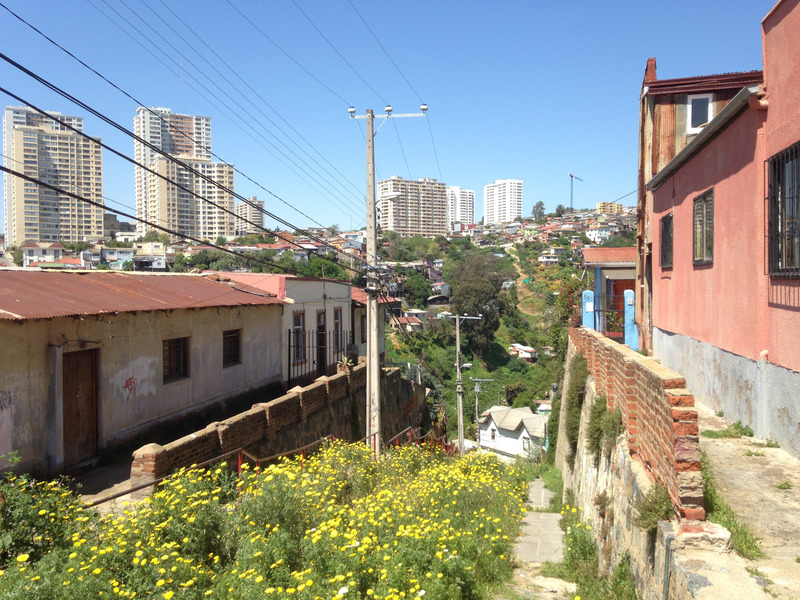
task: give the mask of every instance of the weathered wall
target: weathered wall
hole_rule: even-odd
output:
[[[587,432],[592,406],[600,392],[596,379],[591,375],[586,386],[576,458],[572,466],[565,463],[566,452],[559,443],[557,462],[564,476],[564,487],[574,492],[577,505],[582,508],[582,520],[592,525],[598,543],[601,568],[610,571],[627,552],[639,596],[643,600],[661,600],[665,597],[674,600],[730,598],[732,589],[741,598],[765,597],[763,591],[747,573],[745,561],[729,550],[730,535],[723,527],[707,522],[684,520],[661,521],[655,535],[650,535],[633,524],[637,505],[652,487],[653,471],[647,468],[629,446],[629,435],[620,435],[610,457],[603,456],[596,468],[593,455],[587,451]],[[638,435],[639,447],[652,443],[650,434]],[[570,357],[578,351],[575,344],[570,343],[568,353]],[[565,421],[562,417],[559,437],[561,441]],[[565,380],[564,390],[570,384]]]
[[[65,317],[22,322],[0,321],[0,337],[6,350],[0,363],[0,435],[0,455],[15,450],[20,453],[20,469],[54,472],[58,470],[63,421],[60,409],[63,404],[63,355],[73,351],[96,349],[97,445],[99,449],[160,422],[280,380],[280,338],[272,334],[280,329],[281,306],[268,306],[140,312],[80,318]],[[163,383],[163,340],[189,336],[189,377],[168,383]],[[222,331],[241,329],[241,364],[222,368]]]
[[[204,429],[164,445],[149,444],[134,452],[130,481],[133,486],[151,481],[168,474],[172,470],[209,460],[238,448],[243,448],[260,459],[293,450],[315,442],[326,436],[352,441],[362,439],[365,433],[366,379],[366,365],[358,365],[349,373],[340,373],[331,377],[322,377],[308,386],[294,388],[284,395],[268,402],[256,404],[250,409],[223,421],[210,424]],[[381,400],[382,404],[381,427],[383,439],[388,440],[408,426],[418,426],[418,407],[424,406],[424,388],[402,379],[398,368],[383,370]]]
[[[589,372],[593,377],[597,392],[606,396],[609,410],[620,409],[629,451],[646,467],[650,476],[662,482],[668,489],[674,505],[683,517],[690,519],[705,519],[698,442],[698,426],[694,398],[686,387],[685,378],[651,358],[645,357],[591,330],[582,327],[570,329],[570,352],[582,352],[587,361]]]
[[[699,401],[715,411],[723,411],[726,417],[732,421],[740,421],[752,427],[757,437],[773,439],[779,442],[784,449],[796,456],[800,456],[800,404],[797,400],[797,391],[800,387],[800,373],[774,365],[767,360],[752,360],[726,351],[683,335],[670,333],[654,328],[654,347],[663,364],[684,374],[688,385],[693,391]]]

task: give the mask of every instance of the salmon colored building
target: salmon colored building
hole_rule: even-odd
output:
[[[780,0],[762,22],[764,83],[744,85],[645,186],[652,195],[652,212],[648,218],[652,243],[652,348],[663,364],[685,375],[688,386],[702,403],[752,427],[757,437],[774,439],[796,456],[800,456],[800,193],[800,50],[800,0]]]

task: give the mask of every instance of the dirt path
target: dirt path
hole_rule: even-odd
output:
[[[514,266],[518,273],[517,288],[518,307],[520,311],[530,316],[539,316],[538,312],[533,310],[532,306],[535,296],[534,292],[522,281],[527,278],[521,269],[519,256],[513,252],[511,254],[514,258]]]
[[[762,548],[769,558],[754,561],[752,565],[770,581],[769,590],[775,598],[800,600],[800,461],[782,449],[765,447],[762,440],[747,437],[735,438],[711,438],[700,436],[700,447],[709,458],[717,489],[742,522],[746,523],[761,540]],[[725,419],[717,416],[701,404],[698,408],[700,430],[723,429],[730,423]]]

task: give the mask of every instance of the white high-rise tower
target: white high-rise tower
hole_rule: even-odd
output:
[[[484,225],[509,223],[522,216],[522,193],[523,181],[518,179],[502,179],[484,186]]]
[[[453,224],[457,222],[463,224],[470,225],[474,223],[474,212],[475,194],[474,190],[462,188],[457,186],[449,186],[446,188],[447,198],[447,212],[446,216],[448,231],[452,230]]]

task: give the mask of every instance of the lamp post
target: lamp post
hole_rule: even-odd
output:
[[[384,118],[383,126],[388,118],[425,116],[428,106],[424,104],[420,106],[421,113],[405,114],[392,114],[392,107],[388,104],[385,109],[385,115],[374,115],[373,110],[368,108],[365,115],[357,115],[354,107],[349,107],[348,112],[351,119],[366,119],[366,146],[367,180],[366,206],[367,214],[367,331],[367,385],[366,389],[367,399],[367,426],[366,435],[367,443],[371,445],[377,458],[380,454],[381,441],[380,436],[381,426],[380,399],[379,315],[378,306],[379,283],[377,273],[377,222],[376,217],[374,139],[377,134],[374,130],[374,118]]]
[[[450,319],[455,319],[456,323],[456,363],[457,377],[456,381],[457,403],[458,441],[458,447],[459,453],[463,454],[464,450],[464,435],[463,412],[463,384],[461,372],[462,367],[461,360],[460,333],[460,325],[463,320],[482,320],[482,314],[475,316],[469,316],[465,314],[463,315],[450,315]],[[472,367],[471,363],[466,363],[463,367]]]

